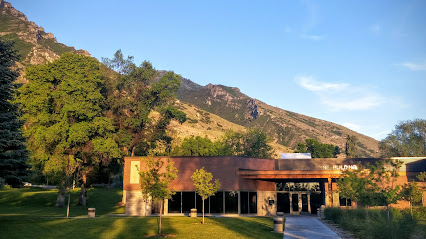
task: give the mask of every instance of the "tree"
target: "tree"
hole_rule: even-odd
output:
[[[345,154],[346,152],[347,157],[351,158],[355,158],[359,157],[357,146],[358,142],[358,138],[354,135],[347,135],[346,140],[346,149]]]
[[[184,139],[181,145],[174,148],[172,154],[174,156],[217,156],[221,153],[223,145],[219,142],[213,142],[209,139],[207,137],[203,138],[199,136],[196,137],[192,136]]]
[[[26,162],[28,158],[28,152],[25,145],[25,140],[22,136],[20,129],[21,125],[18,114],[18,107],[13,103],[15,88],[14,82],[19,74],[11,69],[11,68],[19,58],[17,51],[13,50],[14,42],[5,41],[0,36],[0,181],[4,181],[8,184],[14,187],[18,187],[22,185],[23,179],[27,174],[27,170],[28,166]]]
[[[314,139],[307,139],[305,140],[306,144],[300,143],[297,145],[296,152],[299,153],[310,153],[313,158],[328,158],[337,157],[338,154],[340,154],[340,148],[337,146],[330,144],[324,144]]]
[[[80,175],[82,182],[79,204],[85,206],[86,202],[86,185],[88,173],[101,163],[107,163],[112,159],[121,158],[121,152],[116,141],[115,128],[112,121],[104,115],[105,98],[102,93],[104,80],[101,76],[100,64],[95,58],[69,53],[65,53],[56,61],[42,65],[31,66],[26,69],[26,77],[30,82],[19,89],[16,101],[20,103],[23,113],[22,117],[25,122],[24,129],[24,135],[28,138],[27,142],[31,155],[31,162],[34,167],[41,169],[44,175],[54,178],[61,184],[66,184],[69,188],[71,175]]]
[[[382,157],[414,156],[422,156],[426,155],[426,120],[420,119],[411,120],[400,122],[397,126],[396,124],[395,130],[384,139],[380,142],[379,147]]]
[[[224,145],[223,151],[220,155],[234,155],[250,157],[269,158],[273,155],[273,149],[270,144],[271,140],[264,132],[257,128],[250,128],[244,133],[229,131],[226,132],[224,137],[222,141]]]
[[[403,163],[397,160],[385,159],[383,160],[377,161],[375,165],[365,165],[367,166],[358,165],[357,170],[347,170],[343,172],[342,177],[338,181],[339,191],[342,196],[358,202],[365,206],[377,206],[382,205],[386,206],[389,218],[389,208],[390,204],[396,203],[400,196],[399,192],[400,188],[396,183],[398,176],[398,171],[402,164]]]
[[[168,159],[165,161],[161,158],[146,157],[143,162],[141,162],[145,164],[144,171],[142,168],[139,173],[143,198],[147,201],[151,199],[155,202],[160,203],[160,209],[158,229],[158,234],[161,235],[162,219],[163,208],[164,200],[172,198],[170,197],[175,194],[169,188],[170,182],[177,177],[177,170],[173,163]]]
[[[120,145],[128,156],[141,155],[148,155],[150,149],[155,149],[157,141],[161,140],[170,145],[172,139],[166,135],[165,131],[171,119],[175,119],[182,123],[186,121],[186,115],[173,106],[172,104],[175,99],[175,93],[178,89],[181,82],[179,76],[171,72],[159,72],[155,70],[150,62],[145,61],[138,67],[133,62],[133,57],[128,57],[124,59],[120,49],[115,54],[113,59],[103,58],[104,64],[109,67],[110,71],[117,71],[112,76],[107,78],[106,87],[108,98],[108,113],[113,120],[114,124],[119,130],[118,132]],[[156,109],[161,113],[160,119],[156,122],[149,118],[149,114]]]
[[[423,192],[420,186],[414,181],[410,181],[410,182],[405,184],[402,188],[401,193],[401,198],[409,202],[410,210],[412,216],[412,204],[415,202],[419,202],[421,201],[423,196]]]
[[[198,169],[192,174],[191,178],[194,183],[195,189],[200,196],[203,201],[203,225],[204,223],[204,200],[211,196],[214,196],[216,192],[220,189],[220,183],[218,179],[215,180],[214,183],[212,182],[213,176],[212,174],[204,170],[204,167],[200,168],[202,169]]]

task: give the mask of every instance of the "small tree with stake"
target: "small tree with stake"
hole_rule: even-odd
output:
[[[177,177],[177,170],[172,161],[171,163],[169,158],[165,161],[161,158],[146,157],[144,161],[146,170],[139,172],[141,183],[142,195],[147,202],[151,197],[154,202],[158,202],[160,205],[160,210],[158,226],[158,234],[161,235],[161,223],[164,200],[169,199],[174,193],[169,188],[170,182]]]
[[[202,205],[202,211],[203,217],[202,222],[204,225],[204,200],[208,198],[210,196],[214,196],[214,195],[220,187],[221,186],[219,181],[217,178],[213,183],[212,181],[213,177],[211,173],[204,170],[204,167],[200,168],[202,169],[198,169],[192,174],[191,178],[193,181],[196,188],[196,192],[201,196],[203,204]]]

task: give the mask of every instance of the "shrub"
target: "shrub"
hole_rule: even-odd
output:
[[[426,220],[426,207],[420,206],[421,207],[417,207],[413,208],[413,217],[418,220]]]
[[[341,218],[343,213],[343,210],[339,208],[331,207],[325,209],[324,214],[326,219],[331,221],[336,224],[339,224],[341,222]]]

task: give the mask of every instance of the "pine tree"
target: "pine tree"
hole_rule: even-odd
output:
[[[22,136],[20,130],[21,125],[18,116],[18,107],[12,102],[14,99],[14,91],[15,87],[14,82],[19,74],[11,69],[11,68],[19,58],[16,50],[13,50],[13,42],[3,40],[0,36],[0,182],[1,178],[8,184],[14,187],[18,187],[22,185],[23,178],[27,175],[27,169],[28,167],[26,163],[28,156],[28,152],[25,145],[25,140]]]

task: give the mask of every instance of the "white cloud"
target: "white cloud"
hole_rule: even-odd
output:
[[[426,61],[422,63],[405,62],[400,65],[412,71],[426,71]]]
[[[317,41],[323,40],[327,37],[324,35],[318,35],[306,34],[302,34],[301,37],[305,39]]]
[[[348,122],[341,124],[346,127],[355,131],[357,131],[361,129],[361,126],[359,125]]]
[[[330,111],[346,111],[369,110],[390,102],[390,100],[382,96],[378,93],[371,89],[371,87],[361,87],[353,86],[347,83],[334,83],[317,81],[311,76],[299,76],[294,79],[302,88],[316,93],[319,98],[319,102],[327,107]]]
[[[299,76],[295,78],[295,79],[298,84],[304,88],[311,91],[318,91],[337,90],[341,90],[345,89],[348,85],[349,84],[330,83],[327,83],[314,80],[312,76]]]
[[[327,97],[322,99],[321,102],[325,105],[329,106],[331,110],[335,111],[348,110],[352,111],[357,110],[368,110],[384,104],[387,101],[383,97],[376,95],[370,93],[369,95],[363,96],[362,97],[353,99],[342,97],[340,99],[338,98]]]

